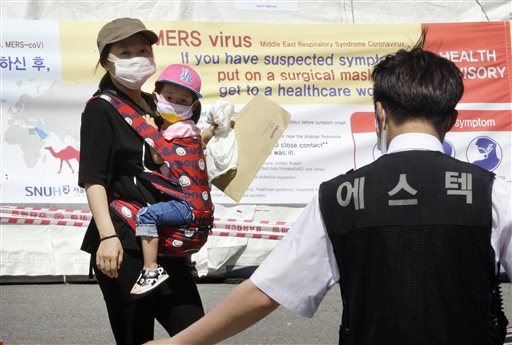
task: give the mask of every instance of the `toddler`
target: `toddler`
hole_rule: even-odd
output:
[[[166,271],[157,264],[158,244],[158,226],[185,227],[194,221],[195,217],[192,211],[191,198],[202,198],[201,202],[195,204],[205,208],[213,209],[210,199],[210,188],[208,184],[208,176],[202,151],[205,139],[201,140],[201,133],[196,124],[201,114],[200,93],[201,81],[199,75],[191,68],[184,65],[174,64],[167,67],[157,79],[153,94],[159,115],[163,120],[163,124],[160,129],[160,133],[168,143],[179,141],[179,148],[175,153],[180,156],[181,162],[176,162],[170,167],[163,165],[162,171],[173,176],[178,179],[184,193],[184,200],[172,200],[158,203],[140,209],[136,216],[136,236],[141,237],[144,266],[136,282],[131,290],[131,294],[138,295],[149,293],[169,277]],[[151,152],[154,161],[159,164],[163,163],[162,159],[153,148]],[[157,129],[154,119],[146,114],[145,121]],[[211,126],[207,131],[212,132],[215,128]]]

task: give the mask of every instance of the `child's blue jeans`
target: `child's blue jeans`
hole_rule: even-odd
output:
[[[140,209],[136,216],[136,236],[154,237],[158,237],[157,226],[163,225],[174,226],[185,226],[194,220],[194,216],[191,211],[190,206],[184,201],[173,200],[157,203]]]

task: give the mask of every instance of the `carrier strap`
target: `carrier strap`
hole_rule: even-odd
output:
[[[198,251],[205,243],[213,225],[213,207],[205,211],[190,207],[196,219],[185,227],[176,228],[165,226],[158,226],[159,240],[159,254],[175,256],[185,256]],[[111,94],[102,93],[90,99],[89,102],[96,98],[100,98],[110,103],[117,112],[144,141],[159,154],[167,167],[172,166],[173,154],[166,141],[158,131],[150,125],[146,121],[135,109],[117,97]],[[155,171],[141,173],[139,176],[149,182],[159,191],[173,199],[180,200],[185,200],[184,193],[179,181]],[[135,216],[141,207],[135,203],[120,199],[110,201],[110,206],[119,214],[135,232],[136,227]]]

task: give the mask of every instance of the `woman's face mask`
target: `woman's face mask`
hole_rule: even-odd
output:
[[[131,90],[139,90],[146,81],[155,73],[156,69],[155,63],[153,57],[132,57],[134,58],[121,59],[113,61],[109,59],[115,65],[115,73],[112,74],[116,81],[125,87]]]
[[[157,110],[162,118],[171,123],[173,123],[189,119],[193,114],[193,104],[189,106],[177,104],[175,103],[171,103],[167,101],[163,97],[156,93],[155,93],[157,101]]]

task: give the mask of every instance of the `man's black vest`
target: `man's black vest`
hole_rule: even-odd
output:
[[[400,345],[422,344],[429,345],[482,345],[498,343],[497,317],[501,310],[495,254],[491,245],[492,203],[491,197],[494,174],[468,163],[461,162],[439,152],[427,151],[409,151],[385,155],[369,165],[322,183],[319,192],[320,209],[329,236],[332,242],[339,270],[343,305],[343,315],[340,333],[340,344],[367,345],[385,344]]]

